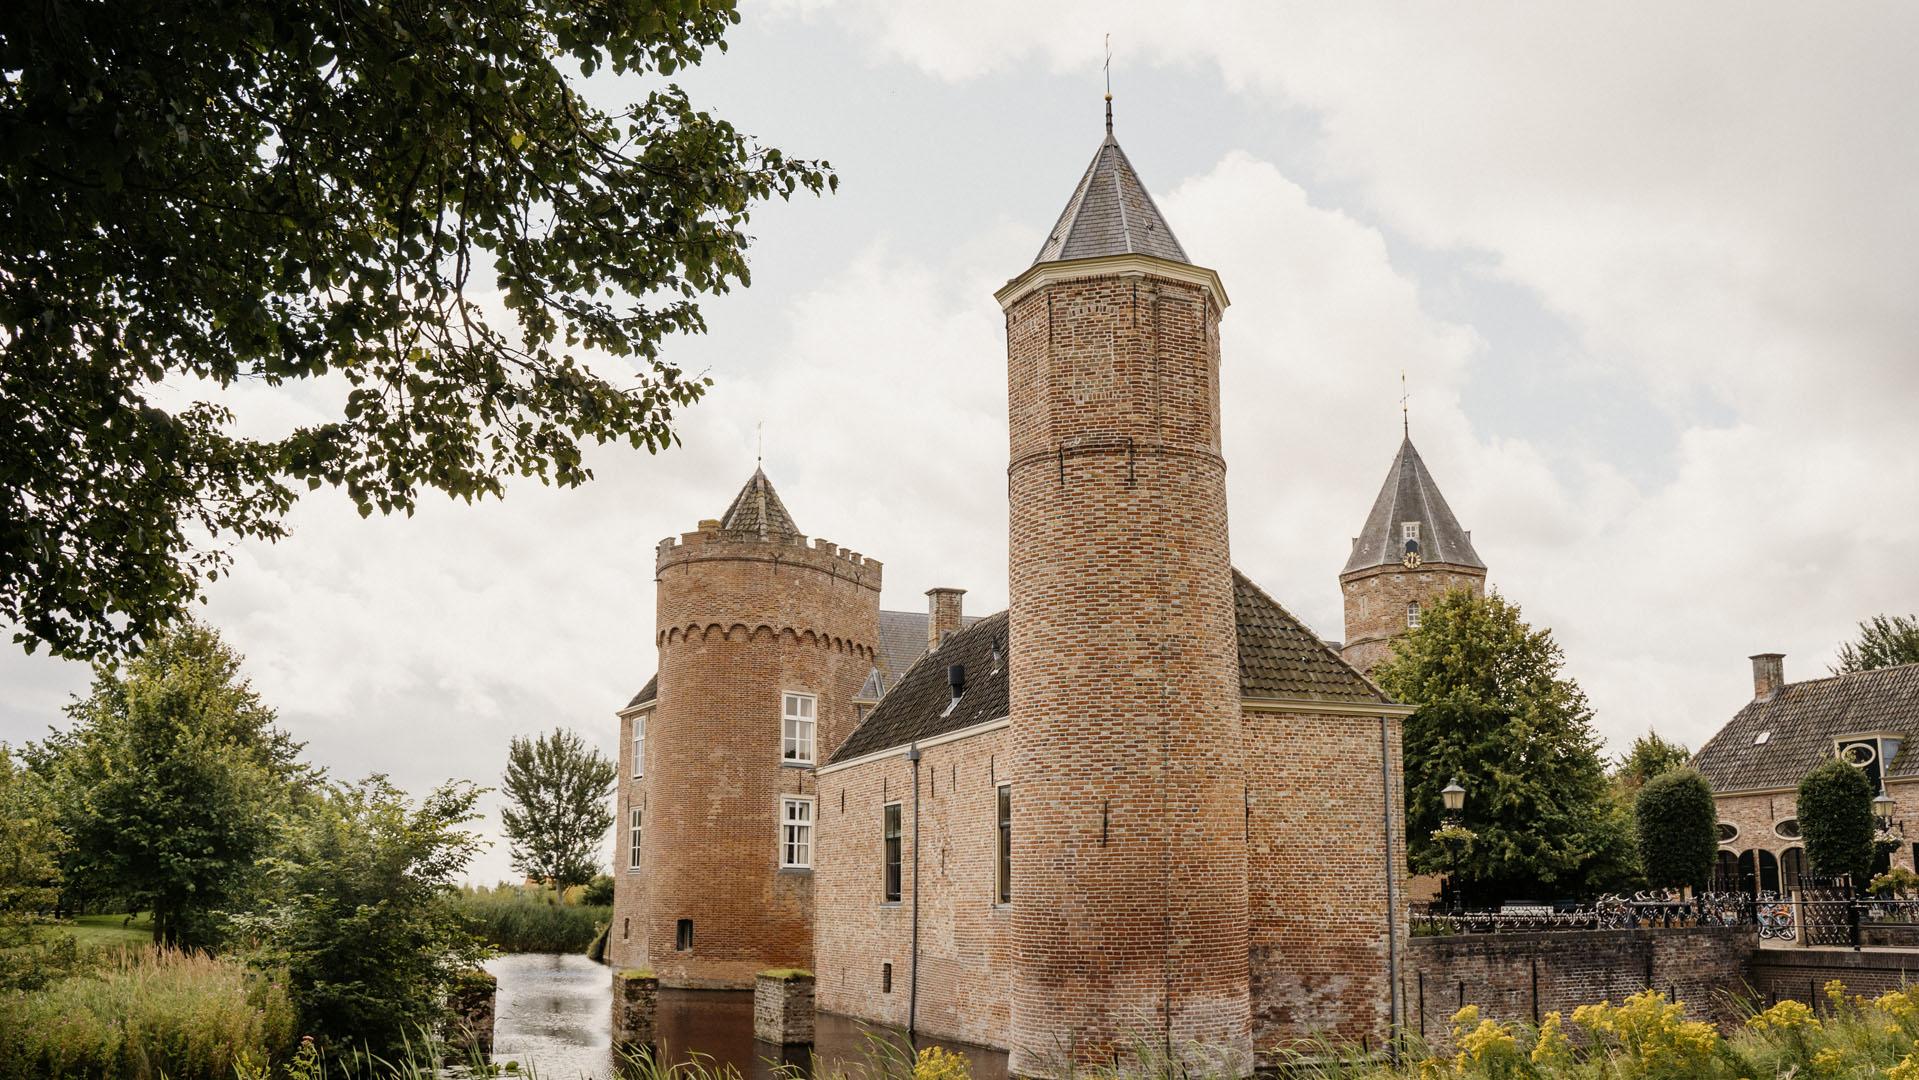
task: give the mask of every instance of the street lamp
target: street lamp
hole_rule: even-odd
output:
[[[1448,824],[1456,823],[1465,801],[1466,790],[1455,775],[1440,792]]]
[[[1450,834],[1460,828],[1460,815],[1465,802],[1466,790],[1455,775],[1440,792],[1444,814],[1442,833]],[[1448,834],[1445,845],[1449,853],[1451,868],[1450,879],[1455,909],[1464,911],[1463,894],[1458,867],[1462,837]]]
[[[1897,805],[1883,787],[1872,803],[1874,814],[1879,830],[1883,832],[1888,832],[1892,830],[1894,816],[1897,810]]]

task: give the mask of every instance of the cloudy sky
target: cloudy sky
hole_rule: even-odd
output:
[[[1505,595],[1555,633],[1613,748],[1651,727],[1695,747],[1750,695],[1748,653],[1785,651],[1789,679],[1821,675],[1860,618],[1919,607],[1911,537],[1919,534],[1919,136],[1919,8],[1901,4],[1332,5],[1111,3],[777,0],[750,4],[730,48],[685,80],[697,100],[786,152],[830,159],[843,181],[839,195],[769,208],[755,219],[754,287],[709,303],[710,335],[675,345],[676,359],[717,386],[681,423],[684,447],[656,456],[608,447],[590,455],[599,480],[576,492],[517,486],[504,501],[468,506],[430,498],[414,518],[360,520],[342,495],[309,495],[282,544],[244,546],[206,609],[288,725],[337,776],[383,771],[419,791],[448,776],[496,783],[509,735],[566,725],[612,753],[618,707],[653,671],[652,545],[720,512],[753,468],[756,425],[764,423],[766,468],[802,528],[885,561],[886,606],[918,610],[932,585],[964,586],[974,614],[1005,604],[1004,337],[992,290],[1028,264],[1100,138],[1102,35],[1111,33],[1118,134],[1190,255],[1221,273],[1234,303],[1223,322],[1226,441],[1235,561],[1328,638],[1343,636],[1336,575],[1397,447],[1401,370],[1406,372],[1414,438]],[[84,668],[15,652],[0,658],[0,742],[38,737],[87,678]],[[283,426],[327,407],[322,394],[243,397],[248,425]],[[638,97],[638,87],[601,77],[586,92],[611,107]],[[508,873],[499,848],[475,869],[483,880]]]

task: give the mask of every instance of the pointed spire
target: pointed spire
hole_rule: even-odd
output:
[[[762,470],[758,467],[721,518],[721,531],[736,536],[786,542],[802,535]]]
[[[1410,523],[1421,563],[1437,563],[1485,570],[1485,565],[1472,546],[1469,532],[1462,528],[1408,436],[1403,441],[1341,574],[1404,563]]]
[[[1110,91],[1106,98],[1106,135],[1035,260],[1035,264],[1121,254],[1141,254],[1186,264],[1192,264],[1113,134]]]

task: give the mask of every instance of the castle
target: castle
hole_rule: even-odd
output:
[[[1220,431],[1220,320],[1229,302],[1220,276],[1189,259],[1113,136],[1109,102],[1105,137],[1034,262],[997,292],[1007,329],[1009,436],[1009,610],[969,621],[958,589],[932,589],[926,615],[880,610],[881,563],[801,532],[762,471],[756,471],[726,511],[656,550],[658,673],[622,711],[621,851],[609,960],[652,969],[666,986],[740,987],[767,966],[811,967],[820,1009],[1007,1051],[1015,1075],[1054,1076],[1152,1044],[1187,1065],[1242,1072],[1309,1037],[1381,1045],[1402,1015],[1406,912],[1399,720],[1407,714],[1362,675],[1426,599],[1452,586],[1483,587],[1485,567],[1407,440],[1340,577],[1348,620],[1345,658],[1231,565]]]

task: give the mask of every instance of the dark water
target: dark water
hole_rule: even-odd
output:
[[[485,965],[498,979],[495,1063],[515,1062],[536,1069],[539,1080],[613,1080],[610,1044],[611,969],[578,955],[512,954],[496,958]],[[819,1014],[816,1023],[816,1047],[784,1049],[753,1039],[751,992],[661,990],[657,1018],[663,1056],[680,1062],[695,1054],[735,1068],[746,1080],[772,1080],[779,1065],[791,1065],[812,1073],[817,1060],[847,1067],[854,1075],[874,1071],[866,1066],[875,1054],[874,1040],[903,1038],[895,1033],[830,1014]],[[1006,1080],[1006,1055],[982,1048],[940,1043],[967,1056],[976,1080]]]

